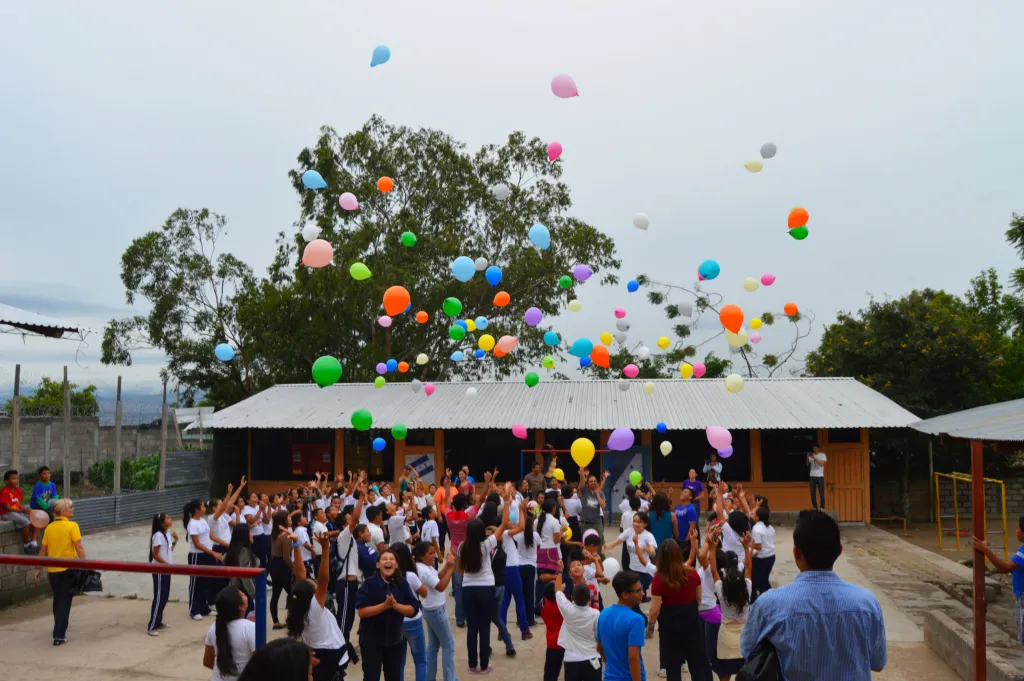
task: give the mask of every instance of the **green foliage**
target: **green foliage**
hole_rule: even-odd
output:
[[[157,489],[159,470],[159,454],[132,459],[121,459],[121,487],[125,490],[144,491]],[[109,493],[113,491],[113,484],[114,462],[111,458],[91,464],[89,470],[88,477],[90,484]]]
[[[23,395],[21,399],[21,414],[27,416],[54,416],[63,414],[64,395],[63,390],[63,382],[54,380],[43,376],[40,383],[32,394]],[[69,384],[71,411],[73,416],[95,417],[99,411],[99,406],[95,396],[96,386],[90,385],[80,390],[78,384]],[[4,406],[7,414],[12,413],[13,401],[9,399]]]
[[[622,369],[629,364],[635,364],[639,370],[638,379],[679,378],[679,366],[684,361],[695,363],[685,353],[687,349],[669,351],[661,355],[652,355],[646,360],[638,360],[632,351],[621,347],[617,352],[611,355],[608,369],[592,364],[582,370],[586,374],[597,379],[614,379],[623,377]],[[721,378],[726,375],[732,363],[728,360],[719,358],[712,352],[708,352],[703,361],[706,367],[704,378]]]
[[[1012,219],[1010,223],[1010,227],[1006,233],[1007,240],[1015,249],[1021,259],[1024,259],[1024,217],[1012,212]],[[1013,288],[1017,293],[1024,293],[1024,267],[1019,267],[1011,275],[1011,280]],[[1018,324],[1023,323],[1018,316]]]

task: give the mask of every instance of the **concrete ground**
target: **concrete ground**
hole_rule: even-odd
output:
[[[0,612],[0,634],[7,666],[17,677],[36,672],[42,659],[48,676],[67,677],[82,681],[145,681],[165,678],[208,679],[211,673],[201,666],[202,640],[212,621],[195,622],[186,617],[187,579],[173,577],[171,598],[182,601],[169,603],[164,620],[171,626],[158,638],[146,634],[152,586],[148,575],[105,573],[103,582],[108,595],[78,598],[72,611],[69,644],[58,649],[51,646],[50,601],[36,602]],[[923,615],[931,608],[951,609],[946,593],[922,580],[918,570],[931,568],[937,573],[947,568],[942,563],[932,564],[929,553],[876,528],[843,527],[844,553],[835,569],[846,580],[863,585],[877,595],[884,611],[889,647],[889,663],[884,671],[872,676],[883,681],[954,681],[957,677],[923,644]],[[84,541],[88,557],[117,560],[144,560],[148,543],[148,527],[137,526],[87,535]],[[543,624],[530,641],[514,640],[518,654],[514,660],[505,657],[498,642],[492,680],[540,679],[544,656]],[[781,527],[778,533],[777,545],[778,561],[771,581],[777,586],[790,582],[797,571],[792,559],[791,528]],[[657,641],[651,639],[643,651],[648,678],[657,678]],[[459,678],[466,679],[465,630],[456,629]],[[176,562],[185,563],[184,546],[174,553]],[[350,669],[349,679],[362,679],[359,668]],[[411,661],[406,670],[406,679],[414,679]],[[612,593],[605,593],[606,603],[614,600]],[[934,557],[964,570],[963,566]],[[449,613],[455,610],[449,598]]]

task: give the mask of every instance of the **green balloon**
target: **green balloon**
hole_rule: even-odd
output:
[[[572,285],[572,278],[567,275],[563,275],[559,280],[559,286],[564,289],[569,289]]]
[[[449,336],[452,340],[459,341],[465,337],[466,333],[465,329],[459,325],[452,325],[449,330]]]
[[[362,281],[368,279],[372,276],[371,272],[367,266],[360,262],[357,262],[350,266],[350,270],[349,271],[352,278],[358,281]]]
[[[630,483],[635,487],[640,485],[643,479],[642,474],[638,471],[635,470],[630,473],[629,478]]]
[[[415,234],[411,232],[407,231],[401,235],[401,244],[407,247],[414,247],[417,243],[417,238]]]
[[[461,312],[463,308],[462,303],[457,298],[449,297],[443,303],[443,310],[445,314],[451,317],[457,317]]]
[[[329,356],[322,356],[315,361],[312,367],[312,377],[315,383],[322,388],[335,384],[340,380],[342,373],[342,365],[336,358]]]
[[[367,431],[371,429],[373,417],[367,409],[358,409],[352,413],[351,420],[352,426],[359,431]]]
[[[406,438],[408,432],[407,427],[403,424],[397,424],[391,428],[392,437],[396,440],[402,440]]]
[[[539,376],[534,372],[528,372],[525,377],[525,382],[528,387],[532,387],[536,386],[539,382]]]
[[[802,240],[806,239],[809,233],[807,226],[801,226],[789,230],[789,235],[793,238],[797,240]]]
[[[377,376],[374,380],[374,384],[375,388],[382,388],[386,383],[386,379],[382,376]]]
[[[545,356],[542,360],[542,364],[545,368],[550,369],[554,368],[555,364],[555,361],[552,356],[548,355],[550,356]]]

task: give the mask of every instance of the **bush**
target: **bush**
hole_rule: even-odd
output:
[[[133,459],[122,459],[121,464],[121,486],[123,490],[147,491],[157,489],[159,470],[159,454]],[[93,464],[89,470],[89,480],[90,484],[109,493],[113,491],[114,460],[104,460]]]

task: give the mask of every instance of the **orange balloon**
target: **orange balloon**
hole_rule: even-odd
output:
[[[503,357],[504,356],[508,354],[507,351],[503,350],[499,347],[495,347],[493,351],[493,356],[497,358]]]
[[[610,354],[607,348],[603,345],[596,345],[590,355],[591,363],[607,369],[610,368]]]
[[[790,317],[794,316],[798,314],[798,308],[796,304],[790,302],[784,305],[784,310],[785,314]]]
[[[410,303],[410,294],[404,287],[398,286],[392,286],[385,291],[383,301],[385,310],[388,315],[393,316],[400,314],[406,310]]]
[[[422,324],[427,322],[429,319],[429,314],[422,310],[417,312],[415,317],[416,321]]]
[[[394,182],[391,177],[383,176],[377,182],[377,187],[381,192],[386,193],[390,192],[394,186]]]
[[[398,371],[402,373],[404,373],[408,372],[409,368],[409,364],[407,362],[403,361],[398,363]]]
[[[734,333],[739,333],[743,322],[743,311],[736,305],[730,304],[723,307],[720,313],[720,320],[724,328]]]
[[[810,218],[807,210],[801,207],[794,207],[789,214],[788,219],[788,225],[789,229],[805,226]]]
[[[493,302],[494,306],[503,307],[510,303],[510,295],[504,291],[499,291],[495,296]]]

